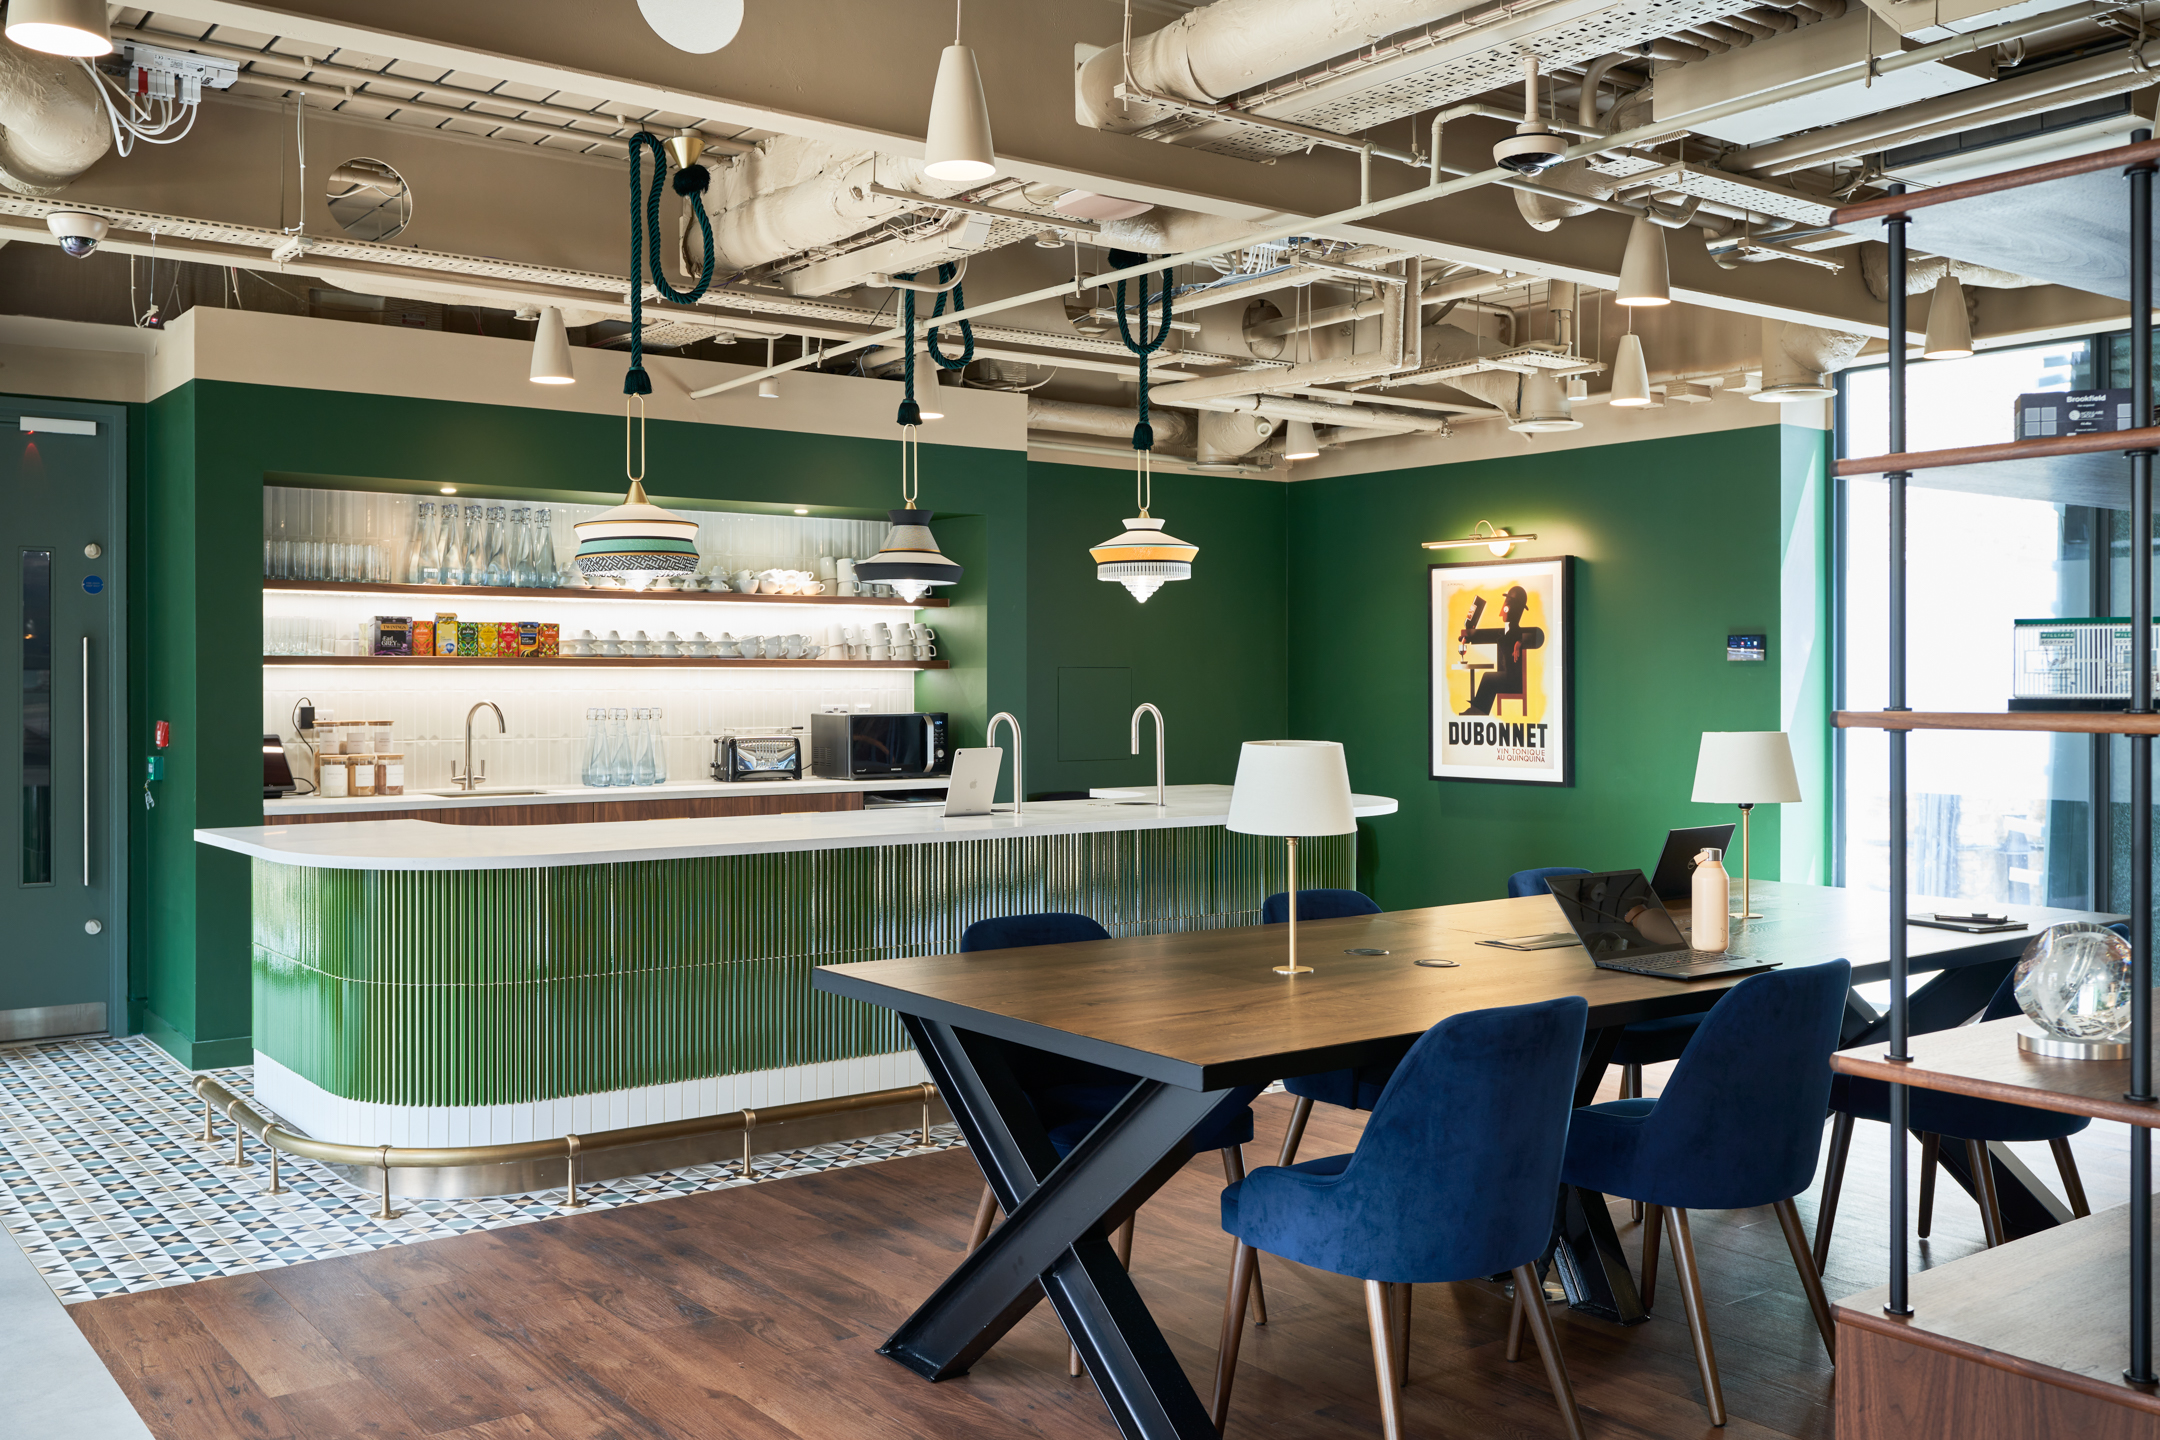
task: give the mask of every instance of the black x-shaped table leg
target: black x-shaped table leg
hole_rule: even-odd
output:
[[[1122,1434],[1135,1440],[1218,1440],[1208,1414],[1111,1247],[1107,1236],[1189,1159],[1184,1141],[1223,1097],[1144,1080],[1061,1162],[1010,1070],[999,1041],[936,1021],[905,1015],[905,1024],[941,1095],[960,1127],[1007,1218],[881,1347],[881,1352],[934,1381],[962,1375],[1047,1293]]]
[[[1610,1215],[1604,1194],[1577,1187],[1562,1186],[1558,1211],[1555,1251],[1560,1277],[1573,1309],[1624,1325],[1642,1324],[1648,1317]],[[1575,1097],[1577,1108],[1592,1103],[1621,1035],[1619,1026],[1592,1031],[1586,1039]]]

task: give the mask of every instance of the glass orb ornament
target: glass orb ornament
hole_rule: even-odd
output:
[[[2024,1046],[2054,1055],[2087,1054],[2110,1057],[2127,1041],[2131,1020],[2132,951],[2127,941],[2108,927],[2087,922],[2070,922],[2049,927],[2028,944],[2015,970],[2015,998],[2044,1040],[2058,1043]]]

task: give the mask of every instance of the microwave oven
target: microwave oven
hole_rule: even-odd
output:
[[[810,773],[821,779],[856,780],[941,776],[949,774],[951,763],[947,713],[916,712],[887,714],[821,713],[811,715]]]

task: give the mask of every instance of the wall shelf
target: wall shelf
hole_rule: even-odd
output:
[[[501,669],[516,668],[572,669],[593,668],[714,668],[826,670],[836,672],[856,670],[943,670],[949,668],[946,660],[908,661],[829,661],[821,659],[759,659],[675,657],[572,657],[520,658],[472,656],[369,656],[265,655],[261,663],[269,666],[419,668],[445,666],[466,666]]]
[[[589,600],[682,603],[762,604],[921,609],[950,607],[947,599],[927,597],[913,602],[892,598],[826,595],[748,595],[732,592],[633,591],[574,587],[540,588],[504,587],[447,587],[364,582],[325,582],[264,578],[264,593],[375,595],[391,598],[433,599],[441,601],[519,599]]]
[[[1901,711],[1833,712],[1832,725],[1846,729],[2003,731],[2102,734],[2160,734],[2160,713],[2133,715],[2126,712],[2098,711],[1940,712]]]

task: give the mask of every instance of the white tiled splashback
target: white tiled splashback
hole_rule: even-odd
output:
[[[509,733],[497,736],[491,714],[476,716],[474,756],[485,763],[490,785],[558,786],[578,784],[588,707],[661,707],[669,779],[678,781],[707,779],[712,737],[727,729],[807,727],[812,713],[832,705],[878,713],[914,710],[913,672],[856,670],[668,669],[663,661],[650,668],[553,671],[537,666],[507,664],[501,669],[399,666],[384,660],[381,669],[298,665],[265,668],[264,731],[293,737],[293,709],[302,697],[334,709],[337,720],[390,719],[394,747],[405,754],[407,790],[442,788],[451,783],[450,759],[462,758],[465,717],[474,703],[490,699],[501,708]]]

